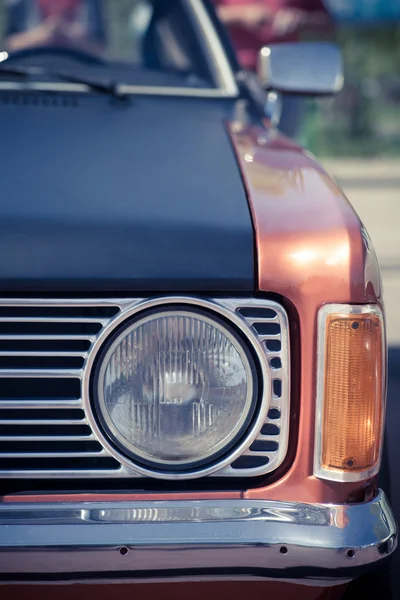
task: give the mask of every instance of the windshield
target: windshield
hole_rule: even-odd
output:
[[[136,86],[147,86],[215,89],[220,87],[215,71],[216,56],[210,53],[210,41],[205,39],[195,7],[203,8],[197,0],[193,3],[186,0],[0,0],[0,63],[1,67],[37,66],[67,70],[74,73],[100,76],[124,84]]]

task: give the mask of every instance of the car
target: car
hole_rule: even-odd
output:
[[[82,46],[65,38],[35,45],[6,37],[0,53],[0,243],[0,573],[2,598],[65,597],[125,597],[132,594],[171,597],[241,597],[245,594],[312,600],[342,597],[349,582],[385,565],[397,546],[397,526],[387,497],[377,481],[383,458],[387,356],[381,277],[372,241],[344,194],[311,153],[280,133],[276,109],[282,94],[327,95],[340,90],[343,80],[339,49],[327,43],[282,44],[261,49],[258,74],[243,72],[210,2],[200,0],[103,1],[103,45]]]

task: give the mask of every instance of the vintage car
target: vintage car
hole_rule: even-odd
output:
[[[342,75],[340,53],[329,43],[286,45],[261,49],[258,75],[241,72],[226,35],[210,3],[202,0],[115,0],[103,2],[105,35],[103,47],[51,41],[35,45],[10,26],[0,50],[0,383],[0,598],[120,598],[145,596],[169,598],[242,597],[246,594],[268,598],[333,599],[351,591],[347,584],[375,568],[376,578],[397,546],[397,528],[388,500],[377,481],[383,454],[386,381],[385,323],[380,273],[371,240],[345,196],[312,155],[278,132],[267,113],[281,94],[329,94],[341,89]],[[20,1],[2,6],[2,26],[6,32],[7,6],[22,8]]]

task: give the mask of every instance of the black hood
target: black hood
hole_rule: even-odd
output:
[[[119,291],[250,291],[254,289],[253,233],[248,204],[233,150],[224,125],[226,107],[223,102],[210,100],[137,97],[126,103],[99,96],[81,95],[65,96],[23,92],[0,92],[0,129],[2,136],[0,154],[0,291]]]

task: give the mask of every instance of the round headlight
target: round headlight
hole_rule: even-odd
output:
[[[241,440],[253,417],[257,398],[257,378],[253,360],[246,346],[236,332],[218,318],[196,310],[174,308],[154,311],[130,323],[110,340],[102,354],[95,377],[95,397],[98,417],[104,431],[116,447],[135,462],[157,470],[186,470],[212,462],[230,450]]]

